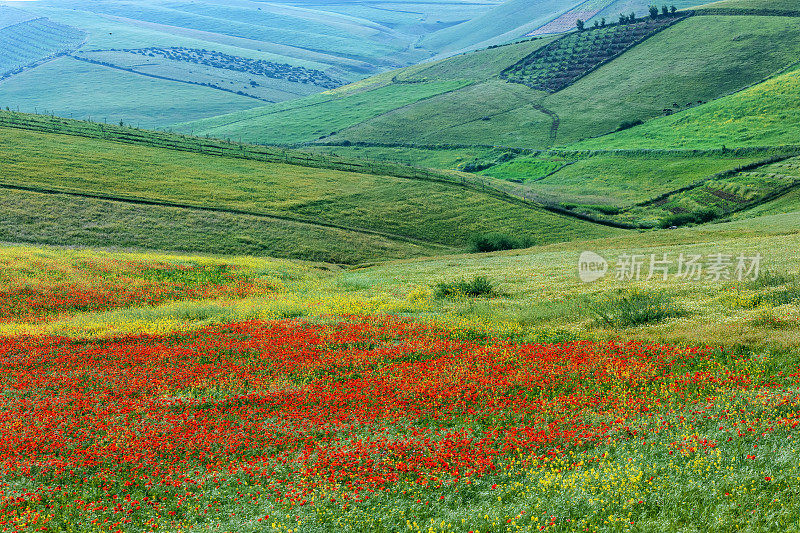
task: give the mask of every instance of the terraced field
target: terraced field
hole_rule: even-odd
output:
[[[86,38],[86,34],[79,29],[54,22],[44,18],[35,18],[12,24],[7,24],[27,17],[23,16],[6,19],[6,26],[0,28],[0,80],[21,72],[25,67],[32,66],[44,60],[64,54],[77,48]],[[0,26],[6,13],[0,5]]]
[[[726,173],[721,176],[704,181],[701,185],[667,196],[659,198],[656,202],[649,202],[643,207],[630,210],[629,216],[647,217],[661,217],[663,225],[678,225],[695,222],[702,222],[704,217],[713,218],[721,218],[740,211],[747,211],[755,206],[757,210],[749,215],[777,212],[774,208],[762,208],[761,204],[768,205],[773,201],[787,202],[782,197],[795,193],[800,185],[800,158],[795,157],[735,173]]]

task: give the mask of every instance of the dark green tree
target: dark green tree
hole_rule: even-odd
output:
[[[606,25],[606,19],[604,18],[602,18],[600,23],[601,27],[605,27]]]
[[[636,22],[636,16],[635,12],[631,12],[628,19],[630,23],[632,23]]]
[[[669,9],[667,5],[663,5],[662,8],[662,15],[665,16],[669,15]]]
[[[650,17],[651,19],[655,19],[658,17],[659,11],[657,6],[653,5],[649,6],[649,11]]]
[[[579,31],[583,31],[585,27],[585,24],[583,20],[579,19],[576,21],[576,25]]]
[[[619,24],[622,25],[622,24],[626,24],[628,20],[627,16],[623,14],[620,14],[619,17]]]
[[[676,13],[677,9],[673,4],[670,8],[670,13],[674,15]]]

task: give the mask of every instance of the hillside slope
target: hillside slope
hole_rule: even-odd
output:
[[[579,149],[652,148],[709,148],[749,146],[800,145],[800,71],[794,70],[739,92],[694,108],[670,116],[657,119],[626,131],[578,143],[572,146]]]
[[[333,91],[326,102],[316,97],[294,101],[291,108],[266,107],[178,126],[182,131],[236,138],[240,135],[251,142],[292,144],[312,141],[317,133],[323,143],[349,143],[423,145],[482,145],[542,149],[612,132],[624,125],[677,112],[726,95],[759,82],[800,60],[800,25],[795,17],[737,16],[694,16],[673,24],[597,66],[590,61],[592,40],[605,43],[599,36],[613,34],[605,29],[573,34],[558,41],[577,52],[569,55],[581,63],[565,65],[557,54],[551,63],[535,67],[556,73],[563,69],[578,69],[577,79],[551,93],[501,79],[501,74],[528,55],[555,44],[552,37],[479,51],[382,75]],[[441,83],[464,83],[463,87],[448,84],[446,90],[428,92],[424,97],[412,99],[411,95]],[[351,107],[358,109],[357,114],[340,112]],[[611,40],[607,46],[620,46]]]
[[[421,39],[419,46],[436,51],[440,54],[452,55],[457,52],[479,47],[492,45],[519,38],[545,24],[554,18],[580,4],[581,0],[546,0],[534,2],[527,0],[509,0],[480,16],[458,25],[438,31]]]
[[[231,253],[235,251],[346,263],[464,250],[473,235],[496,232],[528,238],[531,242],[555,242],[581,236],[616,234],[616,230],[506,200],[491,191],[481,192],[456,183],[320,168],[246,158],[243,147],[229,146],[230,156],[217,156],[137,144],[121,144],[111,141],[11,128],[1,128],[0,157],[4,162],[1,241],[15,241],[130,246]],[[105,130],[124,139],[126,128],[87,127],[84,134]],[[164,144],[164,136],[153,138],[153,144]],[[185,149],[201,141],[188,139]],[[42,217],[29,217],[30,212],[43,213]],[[258,221],[252,232],[247,224]],[[128,134],[142,136],[132,129]]]
[[[750,14],[773,15],[784,14],[800,16],[800,6],[795,0],[723,0],[696,7],[697,12],[703,14],[707,13]]]
[[[605,19],[610,23],[616,21],[620,13],[628,14],[632,12],[640,16],[645,15],[651,3],[646,0],[547,0],[532,2],[528,0],[510,0],[464,23],[437,31],[422,38],[417,45],[437,52],[440,58],[493,45],[504,44],[528,36],[560,34],[574,30],[578,19],[588,22]],[[674,0],[670,4],[679,8],[690,7],[697,3],[693,0]]]
[[[57,75],[41,67],[0,85],[0,102],[25,112],[50,112],[64,117],[97,118],[161,128],[180,122],[224,114],[319,93],[388,69],[414,64],[434,54],[413,44],[421,35],[465,21],[496,5],[497,1],[456,0],[410,3],[408,9],[383,3],[325,2],[295,2],[291,5],[268,2],[204,0],[189,2],[162,0],[41,0],[25,3],[26,15],[6,7],[0,15],[0,26],[24,19],[49,19],[54,24],[78,28],[89,36],[81,50],[68,47],[73,59],[59,62]],[[5,39],[0,29],[0,73],[18,74],[20,64],[27,65],[63,49],[52,44],[52,36],[40,35],[45,53],[29,57],[32,51],[14,39]],[[146,101],[148,109],[140,114],[136,111],[141,102],[129,102],[130,96]],[[207,109],[197,103],[205,98],[210,104]],[[22,62],[13,57],[24,51]]]

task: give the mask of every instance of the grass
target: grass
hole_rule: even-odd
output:
[[[454,170],[473,160],[483,157],[490,153],[493,149],[480,147],[450,148],[436,148],[398,147],[325,145],[320,144],[304,147],[305,151],[322,154],[333,154],[349,158],[396,162],[421,168],[450,169]]]
[[[338,264],[359,264],[394,258],[428,256],[443,252],[442,248],[394,240],[380,236],[262,217],[152,206],[143,206],[122,202],[95,200],[66,196],[4,190],[0,203],[0,242],[34,243],[119,249],[174,251],[231,255],[244,254],[328,262]]]
[[[496,231],[518,234],[545,243],[585,234],[604,235],[618,232],[609,228],[559,216],[534,208],[528,208],[453,184],[340,171],[189,153],[151,147],[127,145],[123,153],[114,142],[6,129],[0,141],[0,149],[7,174],[6,183],[30,188],[106,195],[106,199],[141,199],[189,206],[214,207],[218,213],[198,212],[193,216],[230,219],[229,215],[261,214],[288,218],[298,231],[316,225],[310,241],[291,250],[291,238],[269,231],[248,237],[246,230],[238,232],[240,254],[260,247],[261,253],[297,257],[307,254],[317,260],[329,250],[338,261],[349,254],[341,254],[347,244],[337,237],[330,246],[324,246],[316,239],[352,232],[356,243],[369,233],[370,241],[380,243],[378,249],[364,253],[351,250],[349,262],[358,257],[376,257],[387,239],[416,243],[418,251],[440,246],[466,249],[471,235]],[[170,232],[156,232],[157,248],[168,246],[200,246],[200,242],[213,243],[214,239],[170,240]],[[142,233],[137,239],[149,239],[147,232],[132,226],[121,232],[128,235]],[[57,214],[80,224],[84,216],[77,211]],[[231,246],[232,236],[211,247],[218,252]],[[165,212],[151,206],[133,206],[134,212]],[[86,243],[88,227],[74,237],[73,243]],[[395,245],[395,249],[413,253],[414,247]],[[274,219],[261,226],[267,228],[284,223]],[[24,224],[13,232],[24,233],[28,226]],[[329,232],[333,224],[341,231]],[[194,234],[199,238],[204,234],[198,229]],[[52,226],[43,233],[52,234]],[[222,212],[233,209],[239,213]],[[56,176],[52,168],[60,169]],[[174,222],[185,229],[181,221]],[[218,235],[223,226],[213,232]]]
[[[698,6],[696,10],[702,14],[726,13],[731,14],[758,14],[767,15],[772,14],[791,15],[795,16],[800,14],[800,10],[795,2],[791,0],[723,0]]]
[[[0,59],[0,78],[11,75],[26,67],[54,56],[68,52],[76,48],[84,41],[86,34],[80,30],[44,19],[35,19],[0,28],[0,48],[5,51]],[[19,19],[11,18],[12,22]]]
[[[524,183],[529,183],[541,180],[550,174],[560,169],[569,163],[569,159],[532,156],[530,157],[518,157],[510,161],[494,165],[485,170],[481,171],[481,174],[488,175],[496,178]]]
[[[550,37],[481,51],[387,73],[333,91],[328,95],[317,95],[291,102],[181,125],[181,131],[191,131],[256,142],[287,144],[313,141],[320,138],[326,143],[355,143],[416,146],[506,146],[533,149],[567,144],[616,131],[620,126],[653,119],[667,113],[695,112],[703,103],[755,84],[800,60],[800,31],[791,17],[711,16],[691,17],[665,29],[554,94],[502,81],[500,73],[529,55],[556,45]],[[629,138],[646,125],[626,130]],[[608,29],[584,31],[586,37]],[[770,143],[763,132],[757,142]],[[599,146],[602,140],[586,141]]]
[[[577,2],[561,0],[549,0],[532,4],[523,0],[513,0],[504,3],[469,21],[439,31],[425,37],[421,43],[425,47],[438,52],[447,54],[499,44],[512,40],[533,30],[575,5]]]
[[[668,226],[691,222],[703,222],[755,206],[769,205],[773,199],[778,198],[800,186],[800,161],[796,156],[779,162],[763,165],[756,168],[734,173],[726,173],[715,178],[706,180],[702,184],[665,197],[657,202],[646,207],[649,212],[647,217],[659,212],[669,215],[665,218],[663,225]],[[640,210],[633,209],[630,215],[642,217]]]
[[[791,71],[742,91],[698,107],[667,117],[660,118],[626,131],[576,144],[579,148],[681,148],[685,147],[698,148],[779,145],[800,145],[800,134],[796,128],[797,92],[800,81],[800,71]]]
[[[800,59],[799,31],[792,18],[778,17],[715,16],[688,18],[660,32],[555,94],[536,91],[491,77],[484,81],[456,91],[406,106],[349,127],[330,139],[334,141],[400,143],[411,145],[450,144],[496,145],[526,148],[546,148],[554,144],[561,145],[615,131],[624,124],[685,110],[759,82]],[[424,78],[431,82],[438,70],[444,76],[452,76],[452,70],[445,68],[450,61],[467,62],[469,55],[437,63]],[[415,70],[408,74],[410,79],[423,75]],[[370,83],[364,82],[360,86],[369,92]],[[525,43],[495,49],[529,46]],[[515,63],[496,63],[505,69]],[[628,138],[640,130],[628,130]],[[594,146],[602,141],[587,141]]]
[[[399,84],[382,87],[368,93],[358,93],[346,99],[328,95],[319,95],[286,103],[260,107],[243,112],[175,126],[177,130],[203,135],[210,135],[223,138],[227,137],[249,142],[269,144],[291,144],[311,141],[326,137],[340,130],[400,107],[463,87],[466,81],[444,81],[409,85]]]
[[[656,118],[668,112],[677,114],[656,120],[653,124],[673,124],[683,115],[696,113],[701,102],[708,102],[761,81],[800,59],[800,31],[794,19],[778,17],[716,17],[691,17],[663,31],[560,92],[545,99],[543,105],[562,117],[557,143],[565,144],[614,131],[624,122]],[[653,142],[632,140],[651,126],[645,125],[608,137],[629,139],[633,141],[613,145],[620,148],[655,147]],[[674,146],[719,148],[721,144],[703,141],[697,137],[688,137],[685,142],[669,143]],[[581,145],[601,147],[602,142],[591,140]]]
[[[96,121],[114,123],[121,121],[146,128],[162,128],[189,117],[200,118],[261,106],[263,102],[249,98],[204,87],[150,78],[64,57],[24,72],[4,81],[0,86],[0,102],[3,108],[8,107],[25,112],[53,113],[60,116],[85,119],[90,117]],[[60,80],[57,85],[49,81],[56,78]]]
[[[336,141],[367,142],[371,141],[400,142],[407,144],[459,144],[540,147],[549,143],[553,119],[539,109],[537,103],[542,95],[522,85],[509,84],[499,80],[490,80],[482,83],[471,85],[462,89],[395,110],[347,129],[332,138]]]
[[[729,154],[694,154],[687,152],[642,154],[621,152],[617,154],[604,153],[581,158],[550,175],[529,184],[530,188],[538,194],[568,202],[607,205],[622,207],[645,201],[706,179],[719,172],[764,159],[764,154],[739,155]],[[494,168],[486,172],[492,174]]]

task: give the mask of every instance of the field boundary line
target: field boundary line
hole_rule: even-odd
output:
[[[407,165],[367,160],[351,160],[335,157],[324,158],[310,153],[299,154],[287,149],[227,142],[219,139],[194,137],[180,134],[142,130],[129,127],[95,123],[42,115],[30,115],[0,110],[0,126],[60,135],[72,135],[109,142],[116,142],[200,154],[215,157],[224,157],[339,171],[439,183],[450,186],[463,188],[531,209],[539,209],[588,222],[621,229],[644,229],[645,226],[622,223],[573,212],[534,196],[531,191],[517,191],[506,182],[460,173],[423,169]],[[77,129],[77,125],[92,126],[96,128],[95,132]],[[8,120],[17,116],[23,117],[23,121]],[[34,122],[31,117],[38,117],[40,122]]]
[[[130,204],[173,208],[222,213],[271,219],[307,225],[325,227],[345,231],[383,237],[392,240],[444,249],[453,249],[454,247],[439,243],[432,242],[392,233],[344,225],[331,222],[299,217],[219,206],[211,206],[178,202],[166,200],[125,195],[113,195],[62,188],[51,188],[22,185],[5,182],[0,182],[0,189],[56,195],[64,195],[99,200],[110,201]]]

